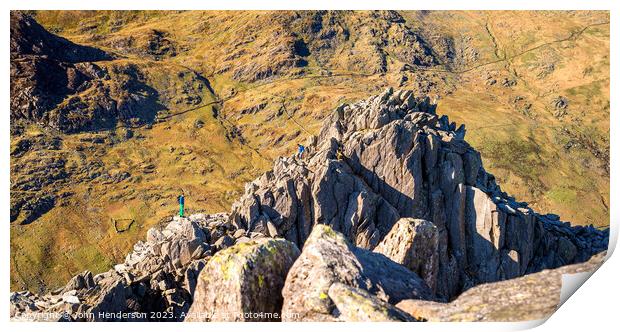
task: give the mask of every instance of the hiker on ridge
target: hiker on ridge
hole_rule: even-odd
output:
[[[303,155],[305,151],[305,147],[303,145],[299,144],[296,145],[298,145],[298,149],[297,156],[299,159],[303,159]]]
[[[179,205],[179,215],[180,217],[184,217],[184,195],[182,192],[181,195],[177,198]]]

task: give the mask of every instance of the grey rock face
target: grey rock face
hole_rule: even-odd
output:
[[[364,247],[373,247],[378,243],[382,232],[387,232],[398,218],[396,211],[384,199],[373,193],[367,185],[358,177],[354,176],[346,163],[329,159],[315,167],[311,174],[307,165],[295,159],[280,158],[276,163],[273,171],[267,173],[247,186],[246,194],[233,205],[231,217],[234,224],[238,227],[273,236],[274,230],[269,231],[268,225],[276,226],[277,234],[302,246],[315,223],[329,224],[337,231],[345,233],[358,245]]]
[[[471,288],[449,303],[443,303],[418,300],[407,300],[400,302],[396,306],[419,320],[451,322],[462,321],[520,321],[544,319],[553,314],[559,304],[563,275],[590,271],[595,269],[603,263],[604,253],[599,253],[586,262],[531,274],[513,279],[490,284],[484,284]]]
[[[232,206],[231,219],[239,227],[268,234],[265,226],[270,220],[280,235],[303,246],[312,228],[319,224],[328,225],[359,247],[372,250],[389,234],[400,218],[424,219],[436,226],[438,247],[434,255],[438,261],[432,272],[422,273],[439,298],[446,300],[477,284],[508,279],[544,269],[587,260],[591,255],[606,249],[608,233],[590,228],[574,227],[539,214],[500,190],[493,175],[484,170],[480,156],[464,139],[466,130],[435,114],[435,107],[428,98],[415,98],[411,92],[388,90],[381,94],[352,104],[341,105],[325,121],[319,135],[311,140],[310,153],[303,159],[281,158],[276,161],[273,169],[247,186],[245,194]],[[382,253],[397,249],[384,248]]]
[[[132,300],[132,292],[125,279],[117,275],[104,279],[97,285],[98,291],[90,301],[93,305],[87,309],[87,312],[92,314],[99,321],[113,321],[114,319],[99,316],[107,313],[124,312],[132,311],[130,309],[140,309],[138,308],[128,308],[127,305],[128,300]]]
[[[295,262],[289,272],[282,292],[284,299],[282,311],[283,319],[288,320],[311,321],[335,321],[339,319],[334,313],[335,305],[328,293],[332,284],[339,283],[368,292],[382,301],[394,304],[403,299],[411,298],[428,299],[433,299],[431,291],[421,278],[411,271],[380,254],[374,253],[354,246],[341,234],[334,231],[331,227],[324,225],[316,225],[307,240],[300,257]]]
[[[73,277],[67,284],[64,288],[65,291],[78,290],[85,288],[91,288],[95,286],[92,273],[89,271],[84,271],[84,272]]]
[[[245,243],[241,243],[219,252],[211,258],[199,276],[193,303],[184,321],[273,321],[278,319],[282,304],[282,297],[281,292],[288,270],[299,255],[299,251],[294,243],[281,239],[262,238]]]
[[[227,248],[231,246],[235,243],[235,239],[232,237],[228,235],[224,235],[215,242],[214,245],[219,250]]]
[[[352,287],[339,283],[335,283],[330,286],[328,293],[329,297],[334,303],[336,307],[338,315],[337,319],[340,321],[351,322],[400,322],[415,321],[415,319],[406,313],[388,303],[380,300],[376,297],[361,289]]]
[[[405,266],[423,278],[428,286],[434,291],[437,283],[438,264],[439,260],[438,253],[439,247],[437,227],[433,223],[420,219],[404,218],[399,220],[381,242],[373,251],[384,255],[395,262]]]
[[[197,260],[192,262],[188,267],[185,272],[184,287],[187,292],[191,294],[194,294],[200,273],[206,264],[208,257],[207,259]]]

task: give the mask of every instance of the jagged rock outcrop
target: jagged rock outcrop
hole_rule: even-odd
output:
[[[540,272],[509,280],[476,286],[466,291],[453,301],[449,303],[445,303],[416,300],[407,300],[400,302],[396,306],[416,318],[423,321],[453,322],[462,321],[522,321],[543,319],[551,316],[558,307],[561,292],[563,275],[592,271],[602,264],[606,253],[599,253],[586,262]]]
[[[337,321],[339,316],[335,311],[335,302],[328,294],[331,286],[335,283],[339,283],[368,292],[382,301],[395,304],[403,299],[416,298],[429,300],[433,298],[430,290],[423,280],[414,273],[384,256],[352,245],[343,235],[334,231],[331,227],[324,225],[316,225],[306,242],[300,256],[289,271],[282,293],[284,298],[282,313],[283,320],[300,321]]]
[[[545,269],[586,260],[593,254],[606,249],[608,233],[589,227],[572,227],[551,215],[539,215],[526,205],[501,191],[493,176],[484,170],[480,155],[464,140],[465,128],[449,122],[448,117],[435,114],[436,106],[427,98],[417,98],[409,91],[388,90],[378,96],[338,107],[325,122],[319,136],[311,138],[310,151],[304,160],[281,158],[276,161],[273,169],[246,186],[246,193],[232,206],[231,221],[238,227],[264,233],[270,223],[275,226],[278,234],[300,245],[304,244],[311,229],[318,224],[325,224],[342,233],[357,246],[372,250],[384,239],[399,219],[407,217],[427,220],[436,226],[438,233],[436,295],[443,299],[449,299],[477,284],[508,279]]]
[[[28,292],[16,292],[11,294],[11,319],[16,320],[112,321],[159,320],[182,320],[182,315],[190,308],[199,273],[216,249],[212,244],[220,238],[233,231],[226,214],[205,215],[198,214],[185,218],[175,218],[162,228],[153,228],[148,231],[146,242],[138,241],[123,263],[115,265],[113,269],[93,276],[89,271],[77,275],[68,282],[66,286],[48,293],[39,295]],[[149,315],[155,311],[158,315]],[[115,315],[118,312],[126,316]]]
[[[411,92],[389,90],[377,96],[349,105],[342,105],[327,119],[319,135],[311,138],[306,158],[279,158],[273,169],[247,185],[245,193],[233,206],[231,213],[174,218],[166,227],[148,230],[146,242],[138,242],[122,264],[109,271],[94,276],[88,271],[76,276],[63,288],[42,296],[20,291],[11,294],[11,319],[18,320],[177,320],[185,318],[192,302],[191,317],[222,311],[263,313],[256,320],[310,321],[510,320],[534,317],[533,312],[548,313],[557,301],[558,275],[594,268],[603,254],[589,262],[549,271],[560,266],[582,262],[607,249],[609,231],[568,224],[555,215],[540,215],[500,190],[493,177],[483,169],[480,155],[464,141],[465,129],[435,114],[435,106],[427,99],[414,98]],[[165,316],[148,317],[141,314],[157,311]],[[506,301],[491,307],[492,301]],[[522,296],[514,298],[517,288]],[[104,313],[122,313],[121,317]]]
[[[78,45],[64,38],[52,34],[46,30],[40,25],[30,16],[19,11],[11,11],[10,16],[10,44],[11,58],[15,55],[33,55],[42,56],[59,61],[72,63],[97,61],[104,60],[110,60],[112,57],[103,51],[89,46]]]
[[[185,321],[266,321],[279,320],[282,303],[281,291],[288,271],[299,254],[299,249],[291,242],[281,239],[270,239],[264,238],[238,244],[225,250],[219,252],[211,258],[200,274],[194,296],[195,300],[186,316]]]

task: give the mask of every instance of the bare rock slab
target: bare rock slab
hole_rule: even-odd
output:
[[[437,276],[439,265],[439,244],[438,240],[439,236],[437,227],[431,222],[423,219],[405,218],[401,218],[394,226],[374,250],[374,252],[382,254],[394,261],[405,266],[422,277],[430,288],[434,291],[437,283]]]
[[[338,320],[346,322],[403,322],[416,321],[413,317],[403,311],[388,303],[383,301],[361,289],[345,285],[341,283],[335,283],[330,286],[328,294],[333,301],[337,309]]]
[[[405,298],[433,299],[432,292],[423,280],[416,274],[403,266],[392,261],[383,255],[353,246],[345,237],[328,226],[319,224],[315,226],[305,244],[301,255],[293,265],[290,270],[282,293],[284,300],[282,311],[283,320],[290,321],[339,321],[336,303],[342,299],[334,301],[329,295],[330,287],[335,283],[340,283],[346,286],[365,291],[380,300],[394,305]]]
[[[543,271],[504,281],[479,285],[466,291],[450,303],[443,303],[413,299],[401,301],[396,306],[415,318],[422,321],[443,322],[498,321],[522,321],[543,319],[552,315],[557,309],[560,299],[563,275],[579,273],[593,270],[602,264],[605,254],[604,252],[596,255],[586,262]]]

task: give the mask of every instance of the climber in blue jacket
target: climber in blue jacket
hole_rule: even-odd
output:
[[[303,159],[303,155],[305,151],[305,147],[303,145],[299,144],[296,145],[298,145],[298,149],[297,156],[298,158]]]

